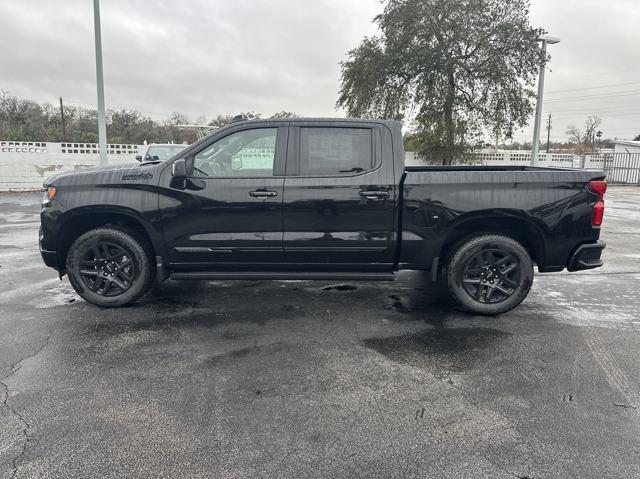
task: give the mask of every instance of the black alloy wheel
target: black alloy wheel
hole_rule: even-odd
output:
[[[101,307],[118,307],[132,304],[148,291],[154,280],[156,267],[153,250],[149,242],[137,231],[119,226],[106,225],[86,232],[77,238],[71,245],[66,259],[67,271],[70,281],[76,292],[88,302]]]
[[[533,261],[527,249],[515,239],[499,234],[486,233],[464,238],[452,246],[447,259],[445,279],[450,296],[460,307],[468,312],[484,315],[498,315],[509,311],[519,305],[527,296],[531,288],[534,278]]]
[[[476,254],[466,261],[463,276],[463,285],[468,294],[481,303],[493,304],[506,300],[514,294],[520,284],[522,275],[519,262],[516,256],[508,252],[497,249],[484,249]]]
[[[85,286],[93,292],[102,296],[111,297],[120,295],[130,289],[138,274],[130,253],[121,246],[114,243],[103,241],[97,241],[84,252],[79,273]]]

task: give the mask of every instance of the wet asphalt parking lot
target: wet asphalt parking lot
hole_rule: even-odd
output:
[[[603,239],[608,242],[604,268],[590,272],[537,275],[530,297],[518,309],[497,318],[471,316],[455,311],[422,273],[403,273],[392,283],[272,282],[167,283],[132,308],[101,310],[80,300],[68,283],[42,264],[37,247],[40,193],[0,194],[0,478],[145,477],[182,478],[271,477],[640,478],[640,187],[609,187]]]

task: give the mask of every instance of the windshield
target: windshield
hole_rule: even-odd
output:
[[[164,161],[171,158],[186,148],[189,145],[183,145],[152,145],[149,147],[145,156],[145,161],[157,160]]]

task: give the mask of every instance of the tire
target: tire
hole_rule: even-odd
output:
[[[449,294],[455,303],[468,312],[483,315],[498,315],[511,310],[520,304],[527,296],[532,286],[534,274],[532,261],[526,249],[517,241],[504,235],[486,234],[464,239],[453,248],[446,270],[446,282]]]
[[[151,246],[139,235],[134,231],[114,226],[105,226],[86,232],[74,241],[67,255],[67,271],[71,285],[80,296],[88,302],[100,307],[119,307],[132,304],[148,291],[153,282],[155,274],[155,264]]]

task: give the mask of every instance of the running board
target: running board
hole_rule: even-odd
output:
[[[170,274],[170,279],[175,280],[305,280],[360,281],[392,281],[396,278],[393,273],[361,272],[255,272],[233,271],[226,272],[222,271],[197,271],[195,272],[174,272]]]

